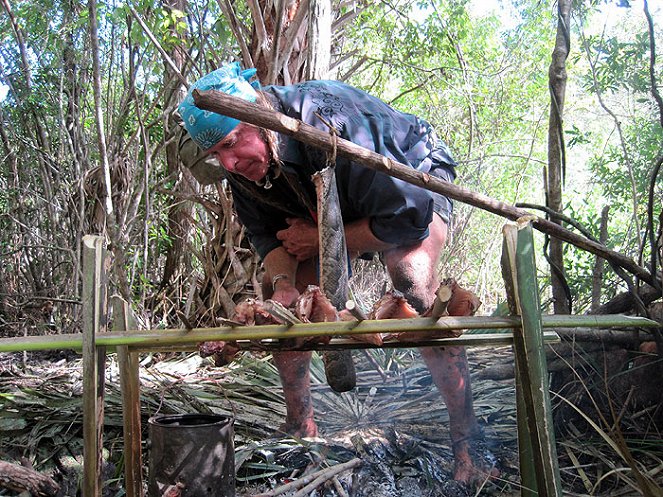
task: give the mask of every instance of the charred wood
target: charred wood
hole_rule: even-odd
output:
[[[352,460],[323,469],[302,477],[279,487],[269,492],[258,494],[254,497],[273,497],[299,489],[301,489],[297,494],[303,491],[302,495],[308,495],[314,489],[343,472],[354,468],[362,464],[362,460],[357,457]]]

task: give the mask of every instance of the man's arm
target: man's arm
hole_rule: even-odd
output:
[[[274,292],[271,298],[288,307],[297,299],[299,293],[295,287],[298,262],[294,256],[289,254],[283,246],[274,249],[267,254],[263,261],[268,277],[272,283],[272,287]]]
[[[346,244],[349,251],[352,255],[359,255],[366,252],[381,252],[396,247],[396,245],[382,241],[376,237],[370,227],[370,218],[363,218],[345,226]]]

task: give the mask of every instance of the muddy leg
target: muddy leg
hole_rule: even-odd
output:
[[[476,466],[480,461],[474,461],[471,453],[472,443],[481,438],[481,435],[473,407],[473,403],[468,366],[464,347],[433,347],[419,349],[431,373],[434,382],[441,394],[449,412],[450,426],[450,432],[455,462],[454,479],[464,483],[472,483],[479,479],[484,480],[487,474]]]
[[[422,355],[431,373],[433,380],[441,394],[449,412],[451,437],[455,461],[454,479],[460,482],[472,484],[486,478],[486,472],[481,469],[486,465],[473,454],[474,442],[481,436],[474,410],[467,360],[464,347],[420,348]],[[439,283],[436,270],[438,257],[446,242],[447,225],[435,214],[429,228],[430,236],[416,245],[397,248],[384,253],[386,265],[395,288],[403,293],[409,302],[419,313],[423,313],[432,305]]]
[[[273,357],[281,378],[286,406],[286,423],[280,427],[280,431],[299,437],[316,437],[318,432],[314,417],[310,388],[310,377],[309,368],[311,357],[311,352],[274,352]]]
[[[318,432],[314,418],[314,414],[310,389],[310,374],[309,369],[312,352],[273,352],[273,360],[279,372],[282,385],[286,407],[286,419],[284,424],[280,426],[279,430],[288,434],[299,437],[316,437]],[[315,266],[311,263],[304,262],[299,265],[296,284],[298,291],[302,292],[308,284],[315,284]],[[264,300],[272,297],[271,279],[266,275],[262,283],[262,293]]]

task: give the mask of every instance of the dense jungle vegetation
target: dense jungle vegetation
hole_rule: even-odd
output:
[[[610,264],[585,249],[537,234],[537,253],[543,312],[583,314],[625,312],[656,317],[655,301],[661,298],[663,117],[661,46],[663,42],[663,1],[418,0],[308,2],[304,0],[138,0],[134,1],[0,0],[0,333],[3,337],[80,332],[81,240],[86,233],[106,236],[111,257],[111,288],[133,304],[143,327],[181,327],[181,317],[201,326],[231,315],[235,303],[255,293],[261,268],[233,214],[226,185],[199,186],[188,169],[202,157],[183,146],[176,108],[188,85],[223,62],[236,60],[257,67],[262,84],[294,82],[313,77],[344,80],[378,96],[400,110],[426,117],[450,146],[459,164],[457,184],[548,218],[630,260],[639,271],[614,259]],[[451,242],[440,264],[440,273],[457,279],[481,298],[483,315],[495,311],[505,297],[499,262],[505,218],[456,201]],[[366,307],[385,287],[375,262],[359,271],[354,283],[356,294]],[[661,397],[650,392],[644,402],[658,432],[661,426]],[[660,331],[651,340],[662,346]],[[560,390],[569,377],[555,383]]]

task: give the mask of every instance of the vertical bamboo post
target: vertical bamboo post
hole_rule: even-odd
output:
[[[82,348],[83,362],[83,425],[84,447],[83,478],[82,494],[86,497],[101,497],[102,482],[101,477],[103,439],[105,347],[96,348],[96,335],[105,331],[107,326],[106,263],[106,251],[103,237],[87,235],[83,239],[83,270],[84,274],[82,296],[83,320],[83,344]]]
[[[521,497],[534,497],[538,495],[532,443],[527,421],[527,410],[524,398],[524,392],[522,387],[523,381],[518,362],[516,360],[515,375],[515,384],[517,419],[517,428],[521,485]],[[505,225],[503,229],[504,238],[501,259],[502,270],[510,313],[512,315],[519,315],[520,313],[517,303],[518,298],[515,277],[512,271],[515,266],[515,256],[517,241],[517,234],[513,225]],[[513,329],[514,335],[519,330]]]
[[[517,225],[505,225],[504,230],[504,241],[502,259],[502,268],[511,312],[520,316],[523,327],[514,330],[514,347],[516,370],[516,389],[518,408],[518,429],[521,475],[523,488],[521,494],[527,496],[557,497],[562,495],[560,478],[556,451],[543,338],[540,304],[537,282],[533,243],[533,232],[530,222]]]
[[[124,458],[125,489],[127,497],[142,497],[142,463],[141,440],[140,390],[139,367],[139,353],[129,351],[129,346],[120,346],[116,348],[118,360],[123,412]],[[129,305],[125,300],[118,296],[114,296],[111,300],[113,312],[113,331],[137,330],[136,321]]]

